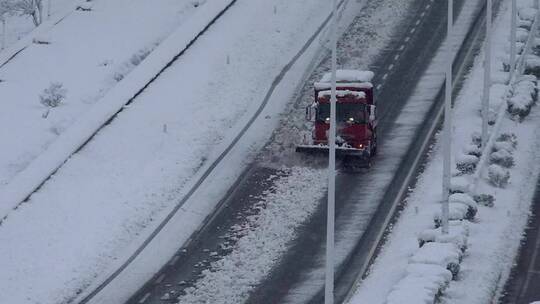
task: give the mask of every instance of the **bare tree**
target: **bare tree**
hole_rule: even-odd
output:
[[[13,7],[19,14],[31,16],[33,22],[35,26],[40,25],[42,21],[43,11],[43,0],[6,0],[9,2],[13,2]]]
[[[5,20],[8,16],[13,15],[15,14],[17,10],[15,5],[15,1],[11,0],[0,0],[0,21],[1,21]]]
[[[7,17],[11,16],[11,15],[15,14],[16,10],[14,6],[14,2],[11,0],[0,0],[0,22],[2,26],[2,35],[1,39],[0,50],[3,50],[6,46],[6,38],[7,32],[6,28],[7,24]]]

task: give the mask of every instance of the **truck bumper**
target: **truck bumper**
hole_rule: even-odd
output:
[[[371,155],[367,149],[360,149],[350,148],[336,147],[336,158],[351,158],[363,160],[369,160]],[[296,147],[296,152],[301,153],[316,155],[328,155],[329,151],[329,147],[325,145],[300,145]]]

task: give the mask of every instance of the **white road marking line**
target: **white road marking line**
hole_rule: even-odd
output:
[[[157,284],[161,284],[165,277],[165,274],[164,273],[162,274],[153,282],[157,285]]]
[[[394,64],[391,64],[388,69],[390,71],[394,68]]]
[[[410,40],[410,36],[408,36],[405,38],[405,42],[408,42]]]
[[[416,31],[416,27],[415,27],[410,30],[410,34],[412,34]]]
[[[398,54],[394,56],[394,61],[397,61],[399,59],[400,55],[401,54]]]
[[[417,20],[415,23],[415,25],[419,26],[418,25],[420,24],[421,20]]]
[[[378,84],[376,88],[378,90],[380,90],[382,86],[382,84]]]
[[[138,303],[141,304],[145,302],[150,296],[151,295],[149,291],[148,293],[147,293],[140,299]]]
[[[399,49],[399,51],[403,51],[405,47],[405,46],[406,45],[402,44]]]
[[[432,4],[427,4],[425,8],[425,10],[426,10],[430,9],[431,5]]]
[[[421,14],[422,19],[426,14],[426,11],[423,11]]]
[[[177,262],[180,257],[179,255],[175,255],[172,260],[171,260],[169,264],[170,266],[174,266]]]
[[[382,79],[385,80],[386,80],[387,76],[388,78],[388,73],[387,73],[383,75]]]

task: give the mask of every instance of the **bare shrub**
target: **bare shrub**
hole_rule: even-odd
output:
[[[488,207],[494,207],[494,205],[495,199],[493,195],[487,194],[478,194],[473,197],[476,202],[480,205]]]
[[[47,107],[52,108],[59,106],[65,98],[67,91],[60,82],[53,82],[49,87],[45,89],[39,97],[40,103]]]

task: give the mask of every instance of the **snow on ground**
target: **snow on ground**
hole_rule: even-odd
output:
[[[510,269],[529,212],[529,207],[540,169],[538,151],[540,144],[540,136],[534,132],[538,127],[540,111],[535,107],[532,114],[522,124],[506,119],[502,127],[503,132],[511,131],[517,135],[519,142],[515,157],[516,163],[513,169],[510,185],[504,189],[495,189],[482,180],[479,187],[480,193],[494,193],[497,199],[493,208],[482,207],[478,212],[477,222],[470,224],[469,248],[461,264],[461,270],[457,281],[451,282],[442,300],[443,303],[489,303],[495,294],[496,289]],[[442,175],[442,153],[439,140],[431,153],[429,163],[420,177],[416,187],[407,200],[407,204],[379,256],[370,270],[370,275],[360,283],[355,294],[349,303],[385,303],[391,290],[406,274],[406,268],[410,257],[418,251],[417,237],[425,230],[433,227],[433,215],[440,210],[441,186],[440,182]],[[463,89],[456,101],[455,120],[453,131],[454,155],[460,155],[462,150],[470,141],[470,135],[473,130],[480,130],[481,123],[479,114],[483,76],[482,57],[478,56]],[[503,4],[500,17],[496,18],[493,71],[498,71],[506,55],[508,36],[509,13],[507,1]],[[492,90],[493,109],[502,101],[500,88],[495,84]],[[525,0],[519,4],[524,5]]]
[[[273,182],[273,186],[263,194],[258,203],[254,204],[251,208],[258,211],[255,215],[249,216],[245,224],[231,232],[233,236],[240,238],[230,254],[217,261],[213,262],[209,269],[203,271],[202,277],[194,286],[187,289],[186,295],[179,297],[179,303],[194,304],[199,303],[232,304],[245,302],[249,298],[249,293],[270,271],[280,259],[276,259],[287,251],[288,243],[294,239],[296,230],[315,210],[317,206],[313,202],[318,200],[326,191],[325,187],[313,189],[313,184],[320,184],[325,182],[327,177],[324,171],[297,167],[290,169],[285,169],[282,176]]]
[[[6,36],[5,40],[6,44],[5,46],[6,48],[11,46],[31,32],[36,28],[30,16],[26,15],[21,15],[17,15],[6,17]],[[51,19],[54,19],[60,15],[63,15],[66,9],[70,8],[70,7],[79,0],[51,0]],[[46,12],[47,10],[45,5],[45,12],[44,17],[46,20]],[[0,31],[2,25],[0,23]]]
[[[358,15],[352,25],[348,28],[341,27],[340,31],[345,33],[338,41],[338,69],[350,69],[367,70],[386,45],[388,45],[398,29],[396,27],[406,16],[412,2],[411,0],[371,0],[358,12],[353,12]],[[289,104],[286,111],[287,115],[280,122],[280,126],[274,133],[273,141],[267,146],[262,158],[267,165],[274,165],[278,167],[284,164],[296,165],[298,161],[293,147],[301,143],[303,136],[311,136],[312,124],[305,119],[305,107],[313,102],[313,84],[319,81],[324,74],[330,70],[330,52],[325,52],[310,66],[313,71],[305,81],[301,94],[296,101]],[[327,31],[323,36],[328,39]]]
[[[180,298],[181,303],[202,303],[209,300],[218,303],[237,303],[244,299],[251,288],[256,285],[283,253],[288,242],[294,238],[293,229],[304,221],[309,213],[316,208],[325,191],[317,191],[313,193],[314,188],[319,190],[326,188],[326,170],[306,170],[293,166],[289,169],[294,173],[291,177],[285,178],[275,186],[279,189],[285,185],[296,193],[303,193],[303,199],[293,200],[293,204],[280,206],[286,210],[276,209],[281,212],[290,212],[296,215],[295,209],[299,204],[303,206],[305,212],[299,217],[287,217],[282,220],[277,220],[279,213],[272,213],[275,222],[283,223],[287,220],[291,234],[282,236],[279,242],[281,246],[276,248],[272,245],[266,246],[261,250],[260,242],[273,244],[277,241],[271,232],[278,227],[263,225],[256,223],[249,229],[249,236],[244,236],[231,253],[212,266],[196,284],[194,289],[190,289],[187,296]],[[374,1],[368,4],[374,6],[379,5],[377,12],[373,12],[373,7],[369,7],[369,12],[365,12],[347,32],[346,37],[342,38],[341,44],[353,38],[358,42],[366,35],[365,28],[371,23],[376,23],[385,16],[405,13],[409,5],[401,1]],[[370,32],[373,44],[364,44],[360,43],[347,46],[347,52],[340,55],[340,59],[347,62],[352,60],[351,56],[358,55],[361,49],[368,49],[372,52],[362,52],[362,58],[354,58],[359,61],[353,66],[359,68],[360,64],[366,64],[376,52],[376,48],[380,48],[391,39],[389,34],[400,19],[395,18],[395,23],[387,23],[385,27],[380,27],[376,32]],[[275,132],[279,139],[272,144],[283,144],[280,135],[291,131],[282,126]],[[295,113],[287,115],[287,119],[282,122],[304,118],[302,114]],[[304,92],[303,99],[311,96],[312,82],[307,81],[308,93]],[[309,180],[310,187],[306,188],[303,183]],[[281,154],[272,146],[272,153]],[[263,210],[263,223],[267,218]],[[326,70],[327,66],[323,65],[320,70]],[[167,298],[171,295],[165,294],[163,298]],[[254,237],[257,241],[252,241]]]
[[[8,250],[0,250],[0,302],[21,304],[39,302],[54,303],[69,299],[89,286],[93,285],[120,262],[144,239],[189,189],[194,175],[209,164],[256,110],[274,78],[322,23],[321,17],[330,10],[327,1],[252,1],[240,1],[204,36],[181,58],[106,128],[101,131],[88,145],[75,155],[25,204],[11,214],[0,227],[0,242],[10,245]],[[189,227],[182,235],[174,235],[173,247],[180,245],[178,239],[189,235],[192,231],[189,217],[198,219],[211,210],[195,205],[186,214],[186,222],[178,222]],[[216,186],[226,185],[246,164],[238,161],[225,179],[216,181]],[[70,86],[66,84],[69,103],[52,111],[50,118],[64,111],[69,112]],[[294,84],[285,98],[272,107],[279,109],[288,101],[294,89]],[[265,19],[258,18],[257,12],[275,12]],[[43,109],[29,105],[35,115],[41,115]],[[139,281],[149,277],[154,273],[138,273]],[[249,144],[242,147],[243,152],[250,149]],[[243,158],[245,163],[249,160],[249,154]],[[56,265],[53,273],[50,265]]]
[[[176,30],[141,62],[134,71],[128,74],[125,79],[112,88],[97,104],[92,107],[54,141],[38,157],[34,159],[6,185],[0,188],[0,217],[4,220],[10,212],[23,202],[73,154],[78,150],[89,140],[120,111],[139,94],[145,88],[159,76],[164,69],[178,56],[179,52],[184,52],[189,46],[204,30],[210,22],[215,19],[234,2],[230,0],[215,0],[201,7],[184,23]],[[66,90],[57,83],[54,87],[60,92]],[[62,96],[59,92],[54,92],[53,97]],[[59,100],[57,98],[48,100]]]
[[[139,0],[127,0],[111,1],[97,0],[92,3],[92,12],[75,11],[38,38],[50,44],[34,44],[26,48],[0,70],[0,98],[3,110],[0,114],[0,139],[3,147],[0,151],[0,189],[8,183],[33,160],[45,150],[79,118],[93,107],[105,94],[128,74],[162,41],[177,28],[187,21],[196,9],[190,1],[161,0],[157,2],[151,2]],[[40,103],[39,96],[53,83],[60,83],[66,91],[66,96],[61,105],[51,110],[46,118],[43,117],[47,108]]]
[[[387,143],[380,147],[377,158],[385,161],[375,162],[369,173],[370,179],[360,179],[357,186],[362,192],[357,195],[359,201],[348,212],[353,220],[344,224],[340,229],[343,233],[336,236],[336,264],[341,263],[366,229],[369,222],[393,177],[413,138],[415,133],[444,82],[444,63],[447,57],[444,47],[440,48],[430,64],[425,73],[416,86],[412,96],[408,99],[403,111],[398,117],[396,122],[398,127],[394,128],[387,136]],[[466,1],[457,20],[454,35],[452,41],[454,53],[458,50],[466,35],[479,5],[480,1]],[[319,268],[308,274],[309,279],[295,289],[294,293],[287,299],[287,303],[305,302],[314,291],[318,291],[321,286],[312,282],[321,282],[322,273]],[[353,56],[352,59],[343,61],[352,64],[357,62]],[[375,21],[380,15],[375,14]],[[354,54],[354,48],[349,53]],[[322,259],[319,263],[325,263]],[[350,178],[345,175],[344,179]]]

